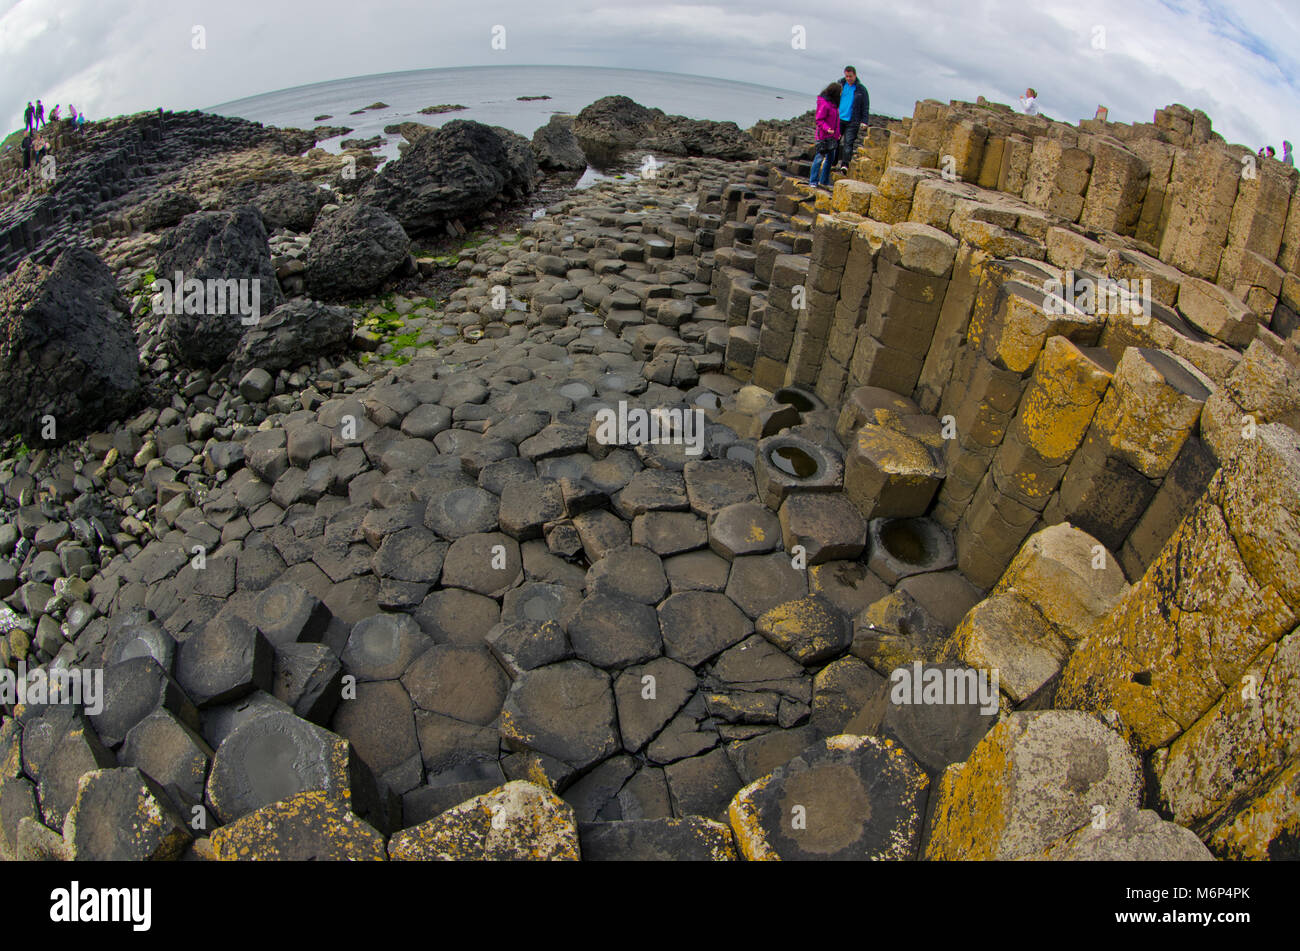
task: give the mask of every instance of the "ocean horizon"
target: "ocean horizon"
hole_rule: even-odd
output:
[[[296,86],[214,105],[201,110],[277,126],[310,129],[318,125],[349,126],[352,132],[321,141],[319,146],[338,153],[343,138],[368,138],[377,134],[387,140],[376,153],[385,158],[396,158],[399,137],[384,134],[385,126],[412,120],[435,127],[454,119],[469,119],[506,128],[528,138],[554,114],[571,114],[607,95],[626,95],[645,106],[697,119],[735,122],[743,129],[762,119],[789,119],[813,109],[817,90],[802,92],[708,77],[602,67],[510,66],[422,69],[354,77]],[[464,105],[464,110],[431,115],[419,113],[421,108],[445,104]],[[386,108],[349,114],[377,102],[386,103]],[[520,102],[520,96],[549,97]],[[318,122],[317,115],[332,116]]]

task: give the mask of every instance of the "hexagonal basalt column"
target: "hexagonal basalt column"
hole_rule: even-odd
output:
[[[844,481],[845,492],[865,518],[919,516],[927,511],[943,479],[944,471],[932,450],[919,440],[883,426],[868,424],[858,430],[846,461]]]
[[[838,453],[795,435],[785,434],[764,439],[758,443],[755,461],[755,477],[761,501],[774,511],[779,509],[787,494],[792,491],[813,492],[819,491],[830,492],[840,488],[844,475],[844,467]]]

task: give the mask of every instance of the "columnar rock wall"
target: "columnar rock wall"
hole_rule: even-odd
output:
[[[864,385],[900,394],[948,424],[941,455],[943,477],[931,514],[956,533],[960,568],[977,583],[991,588],[1029,534],[1067,520],[1094,535],[1135,576],[1148,566],[1206,484],[1245,415],[1253,426],[1294,413],[1298,405],[1291,390],[1265,396],[1247,383],[1274,372],[1293,380],[1300,353],[1286,340],[1296,320],[1284,298],[1300,221],[1295,170],[1221,143],[1204,116],[1176,106],[1158,112],[1152,124],[1082,123],[1078,128],[984,104],[921,102],[912,118],[871,130],[830,194],[805,184],[802,158],[769,174],[776,202],[756,207],[743,187],[700,197],[700,208],[723,218],[714,237],[713,291],[732,318],[725,355],[728,373],[771,390],[801,384],[834,408]],[[1213,419],[1201,422],[1208,401]]]
[[[997,589],[958,626],[944,656],[1003,670],[1003,694],[1011,703],[1087,710],[1108,720],[1150,759],[1158,807],[1226,856],[1260,858],[1284,855],[1297,825],[1297,625],[1293,559],[1297,544],[1300,355],[1294,335],[1300,217],[1296,170],[1221,142],[1204,115],[1175,106],[1157,112],[1154,124],[1081,123],[1077,129],[993,106],[924,102],[892,131],[873,129],[830,195],[804,184],[802,163],[772,177],[791,225],[780,241],[811,232],[810,283],[839,297],[809,296],[809,342],[797,341],[782,382],[771,367],[751,366],[755,383],[810,384],[827,403],[861,403],[860,387],[879,387],[910,398],[946,423],[941,484],[928,514],[954,530],[960,568],[976,583]],[[944,815],[963,783],[955,766],[940,788],[931,856],[971,855]],[[1097,575],[1082,582],[1090,551],[1097,569],[1120,564],[1134,583],[1098,598]],[[748,379],[747,354],[734,330],[727,351],[728,372]],[[1051,607],[1072,599],[1092,604],[1063,621]],[[1069,530],[1068,542],[1045,542],[1050,525]],[[815,335],[829,321],[826,343]]]

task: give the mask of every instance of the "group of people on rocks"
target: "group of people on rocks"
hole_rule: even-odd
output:
[[[24,124],[25,132],[29,134],[39,130],[43,125],[60,121],[60,107],[57,103],[50,112],[47,123],[43,102],[38,98],[34,105],[30,100],[24,111]],[[69,104],[68,108],[69,112],[68,118],[78,130],[84,124],[85,120],[84,114],[79,114],[74,105]]]
[[[24,133],[20,147],[22,154],[22,171],[25,176],[30,177],[35,174],[51,147],[45,135],[41,135],[41,127],[60,121],[60,106],[56,104],[51,110],[47,119],[44,105],[38,98],[34,104],[29,101],[24,111]],[[68,118],[74,130],[80,130],[86,121],[84,114],[78,112],[74,105],[68,104]]]
[[[829,189],[831,172],[835,167],[847,173],[848,164],[852,159],[862,127],[867,123],[870,115],[870,104],[868,90],[859,80],[855,66],[849,65],[844,68],[843,78],[829,84],[818,97],[815,115],[815,132],[816,152],[811,171],[809,184]]]

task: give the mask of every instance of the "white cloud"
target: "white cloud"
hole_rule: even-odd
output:
[[[754,0],[697,4],[578,0],[563,5],[524,0],[475,4],[396,0],[0,0],[0,86],[17,98],[0,104],[0,117],[14,128],[28,97],[75,104],[96,116],[155,108],[197,108],[295,85],[366,74],[430,67],[506,64],[568,64],[666,70],[806,90],[809,98],[847,62],[855,63],[871,91],[874,111],[909,115],[915,100],[929,97],[1012,101],[1028,85],[1036,86],[1046,113],[1075,122],[1105,103],[1113,120],[1150,121],[1154,109],[1175,101],[1206,110],[1226,137],[1253,145],[1300,137],[1299,55],[1300,7],[1291,0],[1088,0],[978,0],[899,3],[895,0],[822,0],[816,4]],[[494,24],[507,26],[507,51],[492,51],[489,32]],[[191,49],[191,27],[199,23],[207,30],[207,50]],[[791,49],[791,26],[807,28],[807,50]],[[1105,49],[1093,49],[1093,27],[1105,27]]]

